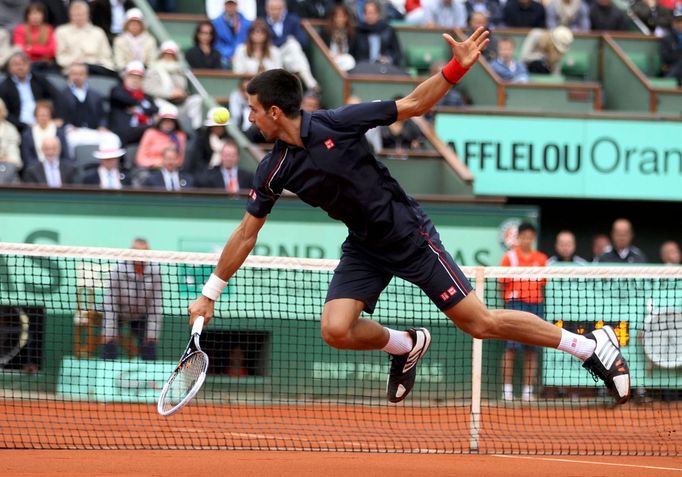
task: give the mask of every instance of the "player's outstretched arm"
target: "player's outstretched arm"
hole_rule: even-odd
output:
[[[219,296],[227,282],[241,266],[255,246],[258,234],[265,222],[267,217],[258,218],[247,212],[239,225],[231,235],[222,252],[214,273],[204,287],[202,291],[202,295],[189,305],[190,321],[190,326],[198,316],[204,316],[206,325],[213,316],[215,302]]]
[[[442,72],[431,77],[419,85],[412,93],[396,102],[398,112],[397,119],[402,120],[415,116],[419,116],[430,110],[446,93],[452,85],[456,83],[478,60],[482,51],[487,45],[489,32],[482,27],[478,27],[464,42],[458,42],[448,34],[442,34],[444,38],[452,48],[452,60],[444,67]]]

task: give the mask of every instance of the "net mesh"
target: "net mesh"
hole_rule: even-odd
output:
[[[618,408],[575,358],[555,350],[511,349],[504,341],[476,341],[451,324],[415,286],[394,279],[380,298],[373,320],[395,329],[428,326],[433,336],[432,347],[420,365],[415,388],[407,399],[398,405],[387,403],[384,388],[389,365],[387,353],[342,351],[329,348],[320,337],[319,318],[335,262],[251,257],[229,284],[216,308],[216,316],[202,332],[201,345],[210,358],[208,377],[201,391],[188,406],[168,418],[156,414],[156,400],[170,372],[175,368],[189,337],[186,309],[212,271],[217,256],[209,255],[0,244],[0,444],[2,448],[154,449],[181,448],[311,450],[448,453],[617,454],[679,455],[682,450],[681,400],[682,394],[682,271],[679,267],[617,268],[464,268],[479,294],[491,308],[522,307],[508,298],[510,286],[526,298],[541,290],[544,319],[580,334],[606,324],[614,327],[632,371],[634,401]],[[504,369],[511,370],[512,394],[505,396]]]

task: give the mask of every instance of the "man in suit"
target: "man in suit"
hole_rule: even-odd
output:
[[[162,168],[151,172],[143,183],[143,186],[164,188],[167,191],[179,191],[184,189],[193,187],[194,183],[193,177],[187,173],[178,171],[182,161],[175,145],[166,147],[163,151],[163,157]]]
[[[284,0],[266,0],[266,19],[271,31],[273,44],[280,48],[285,69],[300,76],[307,89],[318,89],[319,85],[312,74],[308,60],[302,49],[307,46],[308,39],[299,17],[288,12]]]
[[[61,144],[58,138],[54,137],[48,137],[43,140],[42,149],[45,156],[45,160],[34,164],[25,170],[24,177],[24,182],[29,183],[44,184],[52,188],[59,188],[66,184],[75,184],[76,171],[74,167],[65,161],[60,161]]]
[[[98,145],[109,132],[107,128],[107,119],[103,106],[103,99],[100,93],[89,87],[88,80],[88,68],[86,64],[81,62],[76,62],[68,67],[68,84],[61,92],[66,134],[70,157],[75,157],[75,148],[80,145]]]
[[[31,73],[29,58],[22,52],[15,52],[8,61],[8,76],[0,85],[0,97],[5,101],[8,112],[7,119],[21,132],[27,126],[33,125],[35,121],[34,113],[35,103],[40,100],[50,100],[55,106],[55,117],[62,118],[58,92],[44,77]]]
[[[221,160],[221,165],[207,171],[201,181],[201,186],[208,188],[217,188],[225,190],[230,193],[237,193],[241,190],[246,190],[252,187],[253,175],[251,172],[238,168],[239,158],[239,152],[236,143],[231,139],[227,139],[221,150],[220,156]]]
[[[122,74],[122,83],[112,88],[110,94],[110,105],[109,126],[112,131],[119,136],[125,145],[139,142],[145,130],[152,124],[154,115],[158,112],[158,108],[153,97],[143,92],[143,81],[145,74],[145,68],[141,61],[136,60],[129,63]]]
[[[100,160],[100,164],[98,168],[86,174],[82,182],[85,185],[90,185],[97,186],[101,189],[116,190],[131,185],[131,178],[127,173],[119,169],[120,161],[126,151],[121,146],[120,138],[112,133],[107,133],[103,140],[99,144],[98,150],[93,153],[94,157]]]

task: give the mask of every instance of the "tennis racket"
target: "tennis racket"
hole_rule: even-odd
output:
[[[172,373],[162,389],[157,406],[158,413],[164,416],[169,416],[184,407],[197,393],[202,386],[205,380],[209,362],[207,354],[201,350],[199,340],[204,322],[204,317],[200,316],[195,321],[192,328],[190,339],[177,367]]]

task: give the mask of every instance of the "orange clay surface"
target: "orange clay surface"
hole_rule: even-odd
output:
[[[682,457],[656,457],[637,455],[583,455],[605,453],[682,455],[682,438],[679,431],[682,414],[679,403],[654,403],[648,406],[627,405],[613,409],[592,407],[570,408],[507,406],[484,406],[480,434],[480,455],[460,455],[469,452],[469,409],[465,406],[437,407],[379,407],[345,406],[320,402],[282,406],[230,405],[212,406],[193,404],[167,419],[157,415],[152,405],[51,401],[0,401],[0,455],[0,476],[202,476],[315,476],[386,477],[435,476],[554,476],[682,476]],[[326,452],[332,449],[346,452]]]
[[[428,477],[450,476],[559,477],[571,476],[592,477],[612,476],[623,477],[661,477],[682,475],[682,459],[669,457],[591,457],[464,455],[423,455],[301,452],[219,451],[47,451],[14,451],[2,450],[0,454],[0,475],[8,477],[41,476],[79,477],[108,476],[179,476],[202,477],[237,476],[241,477],[262,476],[286,477],[313,476],[334,477],[338,476],[369,477],[423,476]]]

